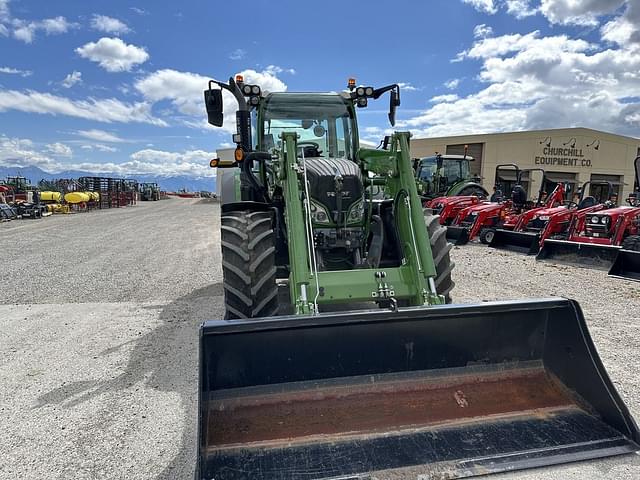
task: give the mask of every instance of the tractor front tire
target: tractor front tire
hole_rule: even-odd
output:
[[[278,290],[276,282],[275,247],[275,236],[270,212],[241,210],[226,212],[221,215],[222,265],[223,269],[225,300],[225,319],[254,318],[275,316],[278,311]]]
[[[430,214],[430,209],[426,209],[424,213],[425,223],[430,242],[434,262],[436,269],[436,273],[435,284],[437,293],[444,296],[446,303],[452,303],[451,292],[455,284],[451,278],[451,274],[455,264],[450,258],[450,251],[454,245],[447,242],[446,235],[447,227],[440,224],[440,216]]]
[[[490,244],[492,240],[495,233],[495,229],[493,228],[482,228],[479,234],[479,239],[481,243],[486,245]]]
[[[640,235],[631,235],[627,237],[626,237],[622,243],[622,249],[633,251],[640,252]]]

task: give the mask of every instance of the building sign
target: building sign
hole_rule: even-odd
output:
[[[539,142],[543,146],[541,155],[537,155],[533,158],[536,165],[547,166],[583,167],[588,168],[592,166],[592,160],[589,156],[589,151],[583,154],[583,148],[577,148],[575,139],[573,138],[559,146],[553,146],[550,137],[546,137],[545,139]],[[593,141],[589,146],[595,145]]]

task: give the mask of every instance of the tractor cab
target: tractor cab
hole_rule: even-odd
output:
[[[489,194],[480,184],[480,179],[472,174],[470,170],[470,162],[475,159],[468,155],[443,155],[436,153],[436,155],[422,158],[416,161],[416,178],[419,191],[424,199],[429,199],[441,196],[475,195],[485,199]]]

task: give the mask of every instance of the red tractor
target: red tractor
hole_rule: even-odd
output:
[[[454,222],[447,229],[447,238],[454,240],[456,245],[462,245],[478,236],[482,243],[489,244],[498,228],[510,229],[516,224],[521,215],[532,209],[552,204],[557,198],[555,191],[549,199],[543,199],[544,169],[534,169],[520,170],[515,164],[505,164],[496,166],[496,194],[491,198],[498,201],[483,203],[461,210]],[[537,201],[527,201],[527,194],[521,184],[523,173],[537,171],[542,173],[541,187],[538,193]],[[507,167],[514,168],[515,172],[516,185],[514,186],[509,199],[502,199],[498,184],[500,177],[499,171]]]
[[[613,264],[609,271],[609,276],[631,280],[640,281],[640,237],[637,235],[632,235],[625,238]],[[634,160],[635,172],[635,187],[636,191],[631,195],[627,201],[632,207],[640,207],[640,156]]]
[[[546,239],[537,257],[539,259],[555,258],[561,260],[572,260],[577,259],[580,264],[582,260],[596,264],[604,262],[611,264],[621,249],[634,252],[640,252],[640,203],[637,196],[633,196],[628,199],[630,205],[615,207],[590,213],[585,213],[576,215],[569,229],[569,234],[566,240],[554,239]]]
[[[611,266],[610,275],[626,278],[640,279],[640,197],[639,192],[634,192],[627,200],[628,206],[613,207],[595,212],[577,214],[570,225],[566,239],[546,239],[536,258],[541,260],[552,258],[559,260],[582,264],[589,264],[593,266]],[[640,180],[640,157],[636,157],[635,161],[636,181]]]
[[[553,204],[548,207],[529,210],[521,215],[511,230],[499,230],[490,245],[491,247],[521,252],[531,255],[537,254],[545,240],[550,238],[559,239],[565,239],[568,233],[569,227],[574,218],[578,214],[586,214],[611,207],[613,205],[605,200],[609,199],[614,187],[608,182],[586,182],[580,190],[580,198],[578,202],[563,200],[565,193],[565,188],[564,184],[559,184],[551,197],[555,196]],[[604,198],[597,199],[591,195],[584,197],[590,185],[596,185],[607,187]]]
[[[440,219],[440,224],[445,225],[450,225],[461,210],[470,206],[484,202],[479,197],[472,195],[468,196],[460,196],[438,197],[424,203],[424,206],[432,209],[434,215],[439,215]]]

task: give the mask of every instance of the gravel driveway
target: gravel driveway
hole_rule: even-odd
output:
[[[165,201],[141,203],[134,207],[0,224],[0,433],[0,479],[149,479],[168,480],[192,478],[195,454],[197,367],[197,327],[202,320],[220,317],[223,310],[219,245],[219,205],[206,200],[174,199]],[[480,245],[469,245],[452,251],[456,263],[454,301],[463,302],[558,295],[577,299],[583,307],[593,338],[613,381],[635,417],[640,419],[640,358],[640,284],[607,278],[604,271],[541,263],[521,255],[492,250]],[[640,479],[640,456],[631,456],[494,476],[503,479]]]

